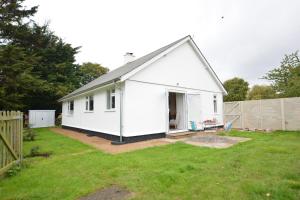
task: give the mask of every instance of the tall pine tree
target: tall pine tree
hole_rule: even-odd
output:
[[[43,81],[41,81],[37,75],[32,74],[33,66],[38,63],[39,58],[33,54],[28,52],[25,47],[17,44],[20,39],[24,35],[29,35],[30,31],[29,25],[30,23],[30,17],[36,13],[37,7],[26,9],[21,6],[22,0],[2,0],[0,3],[0,110],[6,110],[25,109],[26,106],[23,102],[26,96],[34,86],[41,85]]]
[[[78,48],[74,48],[55,35],[49,29],[47,24],[41,26],[35,23],[31,18],[37,11],[37,7],[25,8],[21,5],[25,0],[2,0],[0,4],[0,109],[5,110],[20,109],[24,111],[31,109],[53,109],[60,110],[60,106],[57,100],[80,85],[76,78],[77,71],[77,65],[74,64],[75,58]]]
[[[19,110],[26,111],[29,109],[54,109],[59,112],[62,106],[56,101],[60,98],[73,90],[107,72],[109,70],[96,63],[84,63],[82,66],[75,63],[75,57],[80,47],[73,47],[54,34],[49,28],[48,24],[40,25],[36,23],[32,18],[37,11],[38,7],[36,6],[28,8],[22,6],[23,0],[1,0],[0,3],[0,110]]]

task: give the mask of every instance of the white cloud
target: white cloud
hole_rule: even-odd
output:
[[[222,81],[237,76],[245,78],[252,84],[266,82],[258,79],[275,66],[279,64],[284,54],[293,52],[300,49],[300,20],[298,20],[298,13],[300,6],[299,0],[217,0],[192,0],[178,1],[166,0],[162,1],[156,0],[149,1],[133,0],[112,0],[108,1],[90,0],[85,1],[77,0],[53,0],[49,1],[37,0],[27,0],[26,5],[40,5],[38,13],[35,18],[42,23],[50,19],[50,27],[58,35],[75,46],[82,46],[81,51],[77,57],[77,62],[93,61],[113,69],[121,65],[123,61],[123,54],[127,51],[133,51],[138,57],[174,41],[188,34],[193,35],[194,39],[217,73]]]

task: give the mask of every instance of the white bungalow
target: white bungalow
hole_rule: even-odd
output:
[[[136,60],[131,52],[125,55],[126,64],[98,78],[67,95],[60,100],[62,103],[62,126],[65,128],[70,128],[98,135],[114,141],[129,142],[155,138],[164,137],[168,134],[187,131],[192,128],[191,123],[196,122],[199,128],[206,128],[209,126],[223,126],[223,95],[227,94],[221,82],[193,40],[189,35],[146,55],[137,59]]]

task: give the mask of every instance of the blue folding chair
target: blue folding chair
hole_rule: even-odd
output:
[[[224,128],[226,132],[227,131],[230,131],[232,128],[232,122],[227,122],[229,123],[226,123]]]
[[[196,131],[197,131],[197,125],[195,121],[190,121],[191,127],[191,129],[189,130]]]

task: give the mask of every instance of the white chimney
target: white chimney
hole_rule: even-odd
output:
[[[135,57],[133,53],[127,52],[124,56],[124,62],[125,64],[131,62],[135,59]]]

